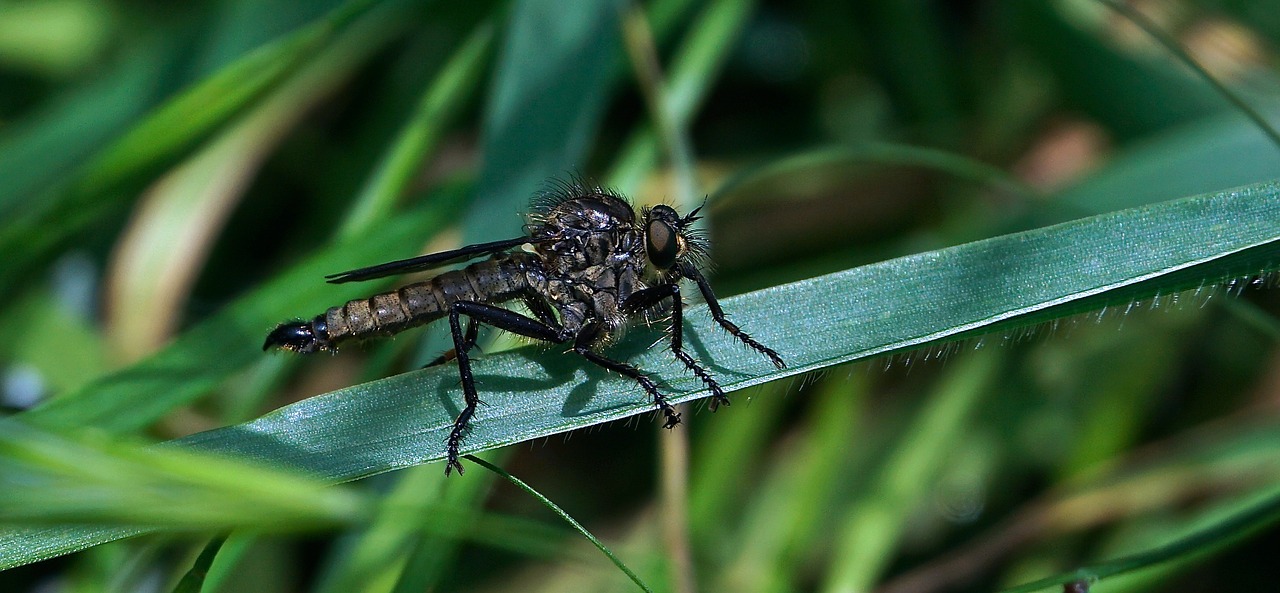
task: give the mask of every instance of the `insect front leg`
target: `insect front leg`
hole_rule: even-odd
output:
[[[728,320],[706,278],[695,268],[689,265],[684,265],[680,267],[680,274],[696,282],[708,306],[713,319],[726,330],[748,346],[769,358],[776,368],[781,369],[786,367],[785,363],[775,351],[758,342],[735,324]]]
[[[659,390],[654,382],[637,368],[629,364],[607,358],[595,352],[592,347],[598,339],[602,329],[601,325],[597,322],[592,322],[583,328],[575,338],[574,350],[592,363],[630,378],[638,382],[643,389],[653,398],[655,404],[663,413],[665,417],[664,427],[669,429],[674,427],[680,423],[680,415]]]
[[[683,349],[682,336],[683,303],[678,283],[673,282],[635,292],[622,304],[622,311],[628,314],[644,310],[658,305],[667,298],[672,299],[671,334],[671,348],[676,357],[700,379],[710,390],[713,398],[710,404],[711,410],[715,411],[719,405],[729,405],[730,401],[719,384],[706,369],[701,366],[697,360]]]
[[[504,308],[470,301],[459,301],[451,304],[449,319],[464,396],[464,407],[457,417],[447,441],[446,476],[456,469],[460,475],[464,470],[459,460],[459,448],[470,421],[480,401],[475,386],[468,353],[468,344],[474,344],[476,332],[472,331],[477,323],[482,323],[523,336],[550,342],[565,342],[568,338],[562,329]],[[467,334],[463,333],[460,321],[462,315],[469,317]]]

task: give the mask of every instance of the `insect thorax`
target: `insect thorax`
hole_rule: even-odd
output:
[[[626,318],[620,310],[621,303],[635,291],[645,288],[642,277],[645,265],[643,238],[630,205],[618,197],[604,193],[596,193],[559,202],[534,215],[528,230],[533,238],[556,237],[554,241],[539,245],[537,251],[543,262],[546,275],[546,294],[557,308],[566,329],[575,332],[594,319],[600,321],[611,338],[625,326]]]

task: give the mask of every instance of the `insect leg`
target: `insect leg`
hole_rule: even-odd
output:
[[[469,351],[475,348],[478,336],[478,325],[474,319],[469,319],[465,334],[463,348]],[[457,347],[451,350],[446,351],[430,362],[422,367],[427,368],[440,365],[457,358]]]
[[[464,470],[459,461],[459,448],[464,434],[480,400],[476,390],[468,353],[468,344],[474,344],[476,334],[472,330],[477,323],[482,323],[507,331],[535,339],[553,342],[563,342],[568,339],[563,330],[543,322],[500,307],[469,301],[458,301],[451,304],[449,318],[464,396],[465,406],[456,418],[447,442],[446,476],[455,468],[461,475]],[[461,314],[469,318],[467,335],[463,334],[460,321]]]
[[[521,298],[527,307],[535,316],[539,320],[545,324],[554,327],[559,325],[556,319],[555,314],[547,302],[546,298],[534,292],[523,294]]]
[[[700,379],[710,389],[713,398],[709,407],[714,411],[721,405],[729,405],[729,400],[718,383],[705,368],[701,366],[695,358],[682,349],[682,314],[683,304],[678,283],[673,282],[635,292],[622,304],[623,313],[631,313],[643,310],[660,304],[664,299],[671,298],[673,302],[671,324],[671,348],[676,357]]]
[[[695,268],[689,265],[683,265],[680,269],[681,275],[696,282],[707,304],[714,320],[725,329],[748,346],[769,358],[776,368],[781,369],[785,368],[785,363],[775,351],[758,342],[735,324],[728,320],[706,278]]]
[[[549,326],[554,326],[558,325],[554,314],[546,301],[538,295],[531,293],[521,296],[522,300],[539,321]],[[476,347],[478,332],[478,325],[473,317],[467,324],[465,339],[465,346],[468,351]],[[456,349],[445,352],[427,364],[423,368],[440,365],[456,358]]]
[[[574,350],[592,363],[635,380],[653,399],[656,405],[663,413],[665,417],[664,428],[672,428],[680,423],[680,414],[670,405],[652,380],[633,365],[609,359],[593,351],[591,347],[598,338],[602,328],[599,323],[593,322],[582,329],[577,336],[574,343]]]

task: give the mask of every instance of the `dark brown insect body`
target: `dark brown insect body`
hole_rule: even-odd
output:
[[[279,326],[267,337],[267,346],[276,346],[303,353],[336,350],[341,343],[379,336],[388,336],[449,316],[450,304],[460,301],[495,303],[506,301],[528,292],[529,284],[525,274],[526,264],[531,261],[536,269],[538,262],[531,254],[514,253],[495,256],[462,269],[441,274],[427,281],[404,286],[396,290],[356,300],[331,308],[308,323],[287,323]]]
[[[467,352],[476,344],[478,322],[537,340],[572,344],[574,350],[593,363],[636,380],[665,415],[665,426],[674,427],[681,418],[650,378],[631,365],[604,357],[596,351],[622,332],[630,318],[671,300],[671,348],[676,357],[710,388],[714,406],[729,403],[717,381],[682,346],[682,303],[679,284],[684,277],[696,282],[715,320],[741,341],[768,357],[778,368],[785,365],[779,356],[727,320],[699,267],[705,257],[705,242],[690,228],[697,211],[683,218],[667,205],[645,210],[642,222],[623,198],[609,191],[576,183],[566,184],[534,206],[526,237],[465,247],[457,250],[393,262],[329,276],[329,282],[356,281],[421,270],[488,254],[490,258],[425,281],[332,308],[311,320],[283,323],[268,335],[263,349],[273,346],[304,353],[335,350],[342,342],[392,334],[448,316],[466,402],[448,439],[446,472],[463,469],[458,460],[460,442],[479,402]],[[494,305],[516,299],[524,301],[533,317]],[[509,251],[527,243],[533,246],[534,252]],[[464,314],[468,318],[465,333],[460,321]],[[448,361],[447,354],[431,364]]]

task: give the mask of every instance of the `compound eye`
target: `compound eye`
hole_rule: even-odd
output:
[[[671,225],[659,220],[653,220],[648,223],[646,233],[646,246],[649,261],[656,267],[662,269],[669,269],[674,266],[680,251],[681,240],[677,232]]]

